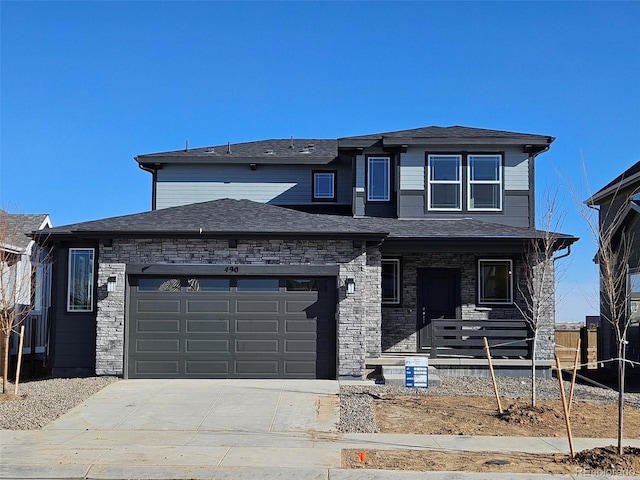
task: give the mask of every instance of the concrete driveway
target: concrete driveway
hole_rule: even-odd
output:
[[[339,419],[338,402],[338,382],[317,380],[310,381],[300,380],[122,380],[108,386],[62,417],[44,428],[48,430],[153,431],[170,431],[193,432],[207,431],[230,432],[333,432]]]

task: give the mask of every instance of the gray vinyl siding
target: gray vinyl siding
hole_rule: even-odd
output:
[[[282,205],[291,205],[312,204],[312,170],[337,170],[337,204],[351,204],[351,171],[349,165],[307,166],[277,165],[257,165],[256,170],[251,170],[248,164],[238,165],[167,165],[157,171],[156,196],[156,208],[158,209],[225,198],[238,199],[246,199],[258,202]]]
[[[528,227],[533,225],[533,221],[530,217],[530,206],[533,196],[530,188],[531,184],[529,176],[529,155],[522,152],[522,148],[510,147],[506,148],[496,147],[453,148],[449,146],[431,146],[427,149],[423,147],[410,147],[400,156],[399,181],[400,190],[398,198],[398,218],[421,218],[432,217],[449,218],[457,216],[471,216],[479,220],[514,226]],[[429,212],[426,208],[426,195],[428,176],[426,156],[429,152],[443,152],[460,153],[465,151],[474,153],[489,152],[504,152],[503,189],[503,209],[499,212],[470,211],[466,209],[467,176],[465,171],[463,175],[463,204],[465,208],[460,212]]]
[[[412,148],[405,153],[401,155],[400,164],[400,175],[399,184],[401,190],[422,190],[426,188],[425,178],[426,172],[426,162],[424,149]]]

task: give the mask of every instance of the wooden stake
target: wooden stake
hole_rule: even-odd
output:
[[[562,374],[559,357],[556,355],[555,357],[557,370],[557,374],[559,381],[560,391],[563,408],[564,412],[566,428],[569,441],[570,453],[572,458],[575,458],[575,451],[574,447],[572,434],[571,429],[568,409],[563,385]]]
[[[570,414],[572,405],[576,378],[579,362],[581,342],[581,338],[578,338],[577,343],[576,349],[576,353],[574,359],[574,363],[572,375],[568,405],[568,410]]]
[[[18,387],[20,375],[21,366],[24,341],[24,337],[25,327],[23,323],[20,329],[20,335],[19,346],[17,354],[18,355],[17,360],[16,375],[14,389],[14,395],[18,395]]]
[[[487,358],[495,394],[497,402],[499,414],[503,414],[503,410],[502,408],[499,394],[496,380],[493,368],[488,342],[486,337],[483,337],[485,348]]]

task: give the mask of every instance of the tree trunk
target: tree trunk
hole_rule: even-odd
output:
[[[4,332],[0,332],[0,337],[2,338],[3,348],[3,359],[2,357],[3,365],[3,379],[2,392],[3,394],[7,393],[8,383],[9,355],[10,345],[10,336],[5,334]]]
[[[623,432],[624,410],[625,367],[626,335],[620,343],[618,354],[618,387],[619,391],[618,400],[618,455],[623,455]]]
[[[532,407],[536,407],[536,366],[537,334],[537,330],[534,330],[532,342],[531,357],[532,372],[531,373],[531,403]]]

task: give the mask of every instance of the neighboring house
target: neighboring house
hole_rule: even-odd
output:
[[[50,282],[51,266],[48,260],[47,251],[39,247],[28,235],[35,231],[52,228],[49,216],[45,214],[12,214],[0,209],[0,269],[2,277],[0,281],[0,308],[24,313],[15,317],[15,323],[22,322],[26,331],[22,353],[31,353],[34,346],[36,354],[45,354],[48,342],[47,336],[48,312],[50,301]],[[18,354],[18,335],[14,334],[11,339],[11,355]],[[30,344],[35,334],[35,346]],[[14,332],[18,333],[15,325]]]
[[[427,355],[441,367],[484,368],[482,338],[486,334],[507,368],[529,366],[528,334],[517,306],[524,305],[518,286],[526,276],[523,255],[540,233],[535,230],[534,160],[551,145],[554,137],[461,127],[429,127],[411,130],[328,140],[270,140],[136,156],[139,166],[152,174],[152,211],[49,229],[44,233],[56,249],[52,342],[54,375],[96,374],[134,378],[265,377],[304,378],[362,377],[366,368],[403,361],[405,355]],[[548,304],[542,323],[538,353],[541,367],[550,368],[554,349],[554,304]],[[560,233],[556,248],[566,248],[577,239]],[[553,277],[546,286],[553,291]]]
[[[640,361],[640,220],[640,162],[638,162],[614,179],[585,201],[588,206],[597,207],[599,227],[602,232],[610,231],[614,240],[614,249],[619,234],[623,232],[632,240],[628,269],[629,304],[630,326],[628,331],[626,356],[631,360]],[[605,360],[617,357],[615,335],[608,321],[607,306],[601,294],[601,315],[604,317],[600,323],[599,360]],[[625,291],[620,293],[625,296]]]

